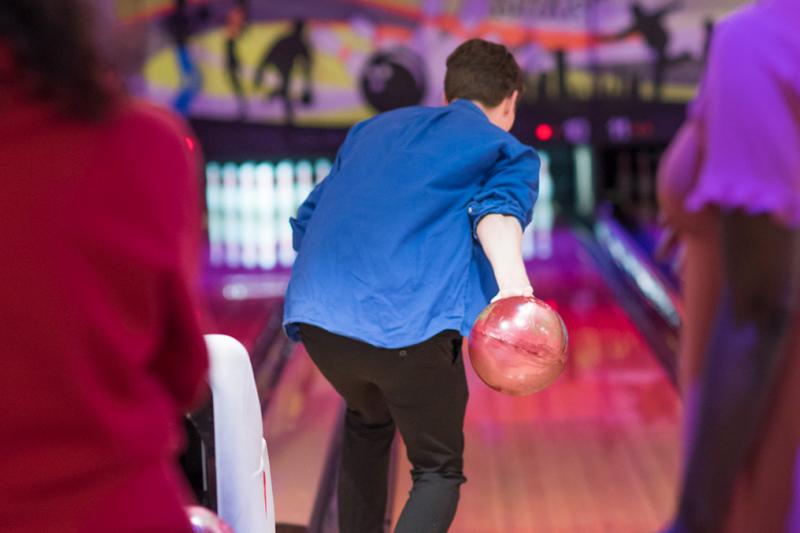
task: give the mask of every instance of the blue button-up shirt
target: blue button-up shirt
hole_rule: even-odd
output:
[[[296,323],[306,323],[383,348],[405,347],[427,340],[439,332],[452,329],[467,335],[476,317],[498,290],[493,273],[476,237],[477,223],[487,214],[514,215],[524,228],[530,221],[538,187],[539,159],[535,151],[493,124],[473,102],[458,100],[440,108],[412,107],[386,113],[353,126],[339,151],[329,176],[314,189],[291,222],[297,256],[286,296],[284,322],[291,337],[296,338]]]

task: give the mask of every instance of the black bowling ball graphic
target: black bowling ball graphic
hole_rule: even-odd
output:
[[[367,103],[378,112],[383,112],[402,107],[417,105],[421,103],[425,95],[426,87],[426,67],[423,59],[417,54],[405,48],[394,48],[376,52],[368,59],[361,76],[361,88],[362,94]]]

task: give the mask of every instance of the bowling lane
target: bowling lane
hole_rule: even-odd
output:
[[[271,471],[277,520],[280,524],[306,526],[311,522],[320,487],[326,472],[341,410],[343,406],[339,397],[313,364],[301,345],[296,345],[282,374],[280,383],[264,413],[264,430],[269,448]]]
[[[270,339],[275,319],[279,321],[287,278],[286,273],[234,273],[211,269],[206,272],[204,282],[209,318],[208,331],[233,336],[246,346],[251,355],[264,409],[264,432],[268,443],[277,522],[284,525],[307,526],[311,519],[324,473],[341,405],[339,398],[310,361],[302,346],[293,346],[283,365],[274,364],[281,355],[275,353],[275,346],[284,342],[283,333],[279,330],[280,339]],[[273,389],[265,385],[273,380],[269,374],[280,367],[280,375]]]
[[[255,351],[261,349],[259,342],[271,320],[282,312],[283,290],[286,282],[273,276],[251,274],[239,275],[210,270],[205,273],[203,282],[205,302],[208,315],[205,326],[206,333],[216,333],[228,335],[237,339],[247,348],[252,358]]]
[[[570,332],[569,363],[560,380],[550,389],[526,398],[508,398],[486,388],[467,365],[471,396],[466,419],[465,472],[470,481],[463,488],[460,506],[451,532],[458,533],[586,532],[643,533],[656,530],[670,515],[677,478],[680,406],[677,394],[660,365],[612,295],[592,261],[570,230],[558,228],[552,236],[552,256],[528,266],[538,296],[550,302],[562,315]],[[409,467],[401,447],[393,509],[396,521],[410,487]]]

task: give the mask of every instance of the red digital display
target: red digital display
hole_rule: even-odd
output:
[[[554,128],[549,124],[543,123],[538,125],[535,131],[536,138],[542,141],[547,141],[551,140],[554,136]]]

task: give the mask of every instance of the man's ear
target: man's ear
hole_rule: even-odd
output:
[[[512,94],[504,100],[503,107],[503,111],[504,115],[508,115],[516,111],[518,99],[519,99],[519,91],[515,90]]]

